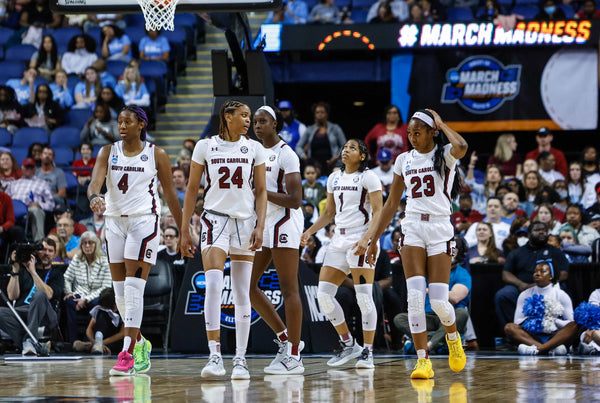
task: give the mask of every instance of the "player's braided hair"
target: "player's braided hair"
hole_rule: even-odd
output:
[[[219,136],[224,140],[231,140],[231,135],[229,131],[225,117],[226,114],[234,114],[235,111],[240,108],[247,105],[241,102],[236,100],[231,99],[225,101],[222,105],[220,111],[220,119]]]
[[[364,160],[362,160],[359,166],[357,171],[359,172],[363,172],[368,167],[369,157],[369,151],[367,145],[362,140],[358,139],[351,139],[347,141],[354,141],[358,144],[359,152],[360,154],[365,156]],[[343,163],[341,166],[341,170],[343,171],[345,170],[345,166]],[[341,161],[341,150],[339,155]]]
[[[145,141],[147,132],[148,120],[148,118],[146,112],[139,106],[135,105],[131,104],[133,105],[129,105],[122,108],[122,111],[126,111],[125,110],[133,112],[138,120],[145,123],[143,128],[141,129],[140,138],[141,141]]]

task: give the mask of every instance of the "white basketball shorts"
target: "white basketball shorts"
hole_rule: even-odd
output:
[[[249,250],[251,236],[256,224],[256,217],[245,220],[238,219],[210,212],[205,210],[201,216],[201,220],[202,228],[200,236],[200,242],[201,252],[211,247],[216,247],[230,254],[254,256],[254,251]]]
[[[399,242],[399,247],[406,246],[413,246],[422,248],[426,250],[427,256],[432,256],[444,253],[453,256],[455,247],[454,238],[454,230],[449,216],[433,216],[426,214],[407,214],[401,224],[401,236]]]
[[[328,266],[340,270],[346,274],[350,273],[351,269],[357,268],[368,269],[374,269],[376,261],[371,268],[365,255],[354,255],[355,250],[354,245],[360,240],[367,230],[369,226],[361,226],[348,229],[336,228],[334,235],[328,246],[324,257],[323,266]]]
[[[285,208],[280,213],[267,216],[265,222],[265,229],[263,235],[263,247],[268,248],[286,248],[299,249],[301,236],[303,231],[304,219],[301,209],[289,209]]]
[[[160,240],[160,227],[159,223],[160,217],[157,215],[150,214],[137,216],[118,217],[107,216],[105,220],[106,230],[106,240],[107,256],[110,263],[123,263],[124,259],[147,262],[151,264],[155,264]]]

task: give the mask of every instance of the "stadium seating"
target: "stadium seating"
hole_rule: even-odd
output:
[[[25,70],[25,65],[19,61],[7,60],[0,62],[0,80],[6,81],[7,79],[14,78],[21,78]]]
[[[62,147],[77,148],[80,144],[80,135],[81,129],[71,126],[61,126],[56,129],[51,133],[50,138],[50,146],[54,148],[57,147]]]
[[[37,50],[35,46],[27,44],[19,44],[6,49],[5,53],[5,57],[7,60],[24,62],[28,65],[30,61],[32,56]]]
[[[473,20],[473,14],[471,10],[472,9],[460,7],[450,8],[447,11],[447,20],[450,22],[468,22]]]
[[[50,146],[53,148],[55,155],[55,164],[60,167],[67,167],[71,166],[74,160],[73,156],[73,152],[70,148],[64,147],[56,147]]]
[[[28,153],[28,148],[26,147],[16,147],[12,146],[10,150],[12,155],[14,156],[19,166],[21,166],[24,159],[27,157]]]
[[[13,140],[13,147],[21,147],[25,148],[36,142],[43,144],[48,143],[48,134],[44,129],[36,127],[23,127],[18,130],[14,135]]]
[[[530,6],[516,6],[512,11],[513,14],[521,15],[526,19],[533,19],[539,12],[540,11],[536,8],[538,7]]]
[[[73,109],[69,110],[66,114],[66,125],[72,126],[81,129],[93,115],[91,110],[86,108],[81,109]]]
[[[12,135],[9,131],[4,128],[0,128],[0,146],[10,146],[12,142]]]

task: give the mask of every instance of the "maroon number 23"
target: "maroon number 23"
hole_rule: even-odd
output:
[[[435,193],[434,179],[432,175],[425,175],[422,179],[417,176],[412,177],[410,182],[412,186],[412,198],[419,198],[423,196],[430,197],[434,195]]]

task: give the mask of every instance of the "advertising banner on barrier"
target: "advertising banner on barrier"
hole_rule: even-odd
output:
[[[514,130],[536,130],[543,126],[556,130],[592,130],[598,128],[598,50],[591,48],[568,49],[560,48],[514,49],[486,51],[418,53],[412,57],[412,64],[399,69],[392,67],[392,83],[409,80],[410,111],[427,104],[439,111],[442,116],[453,116],[452,127],[461,132],[476,132]]]

